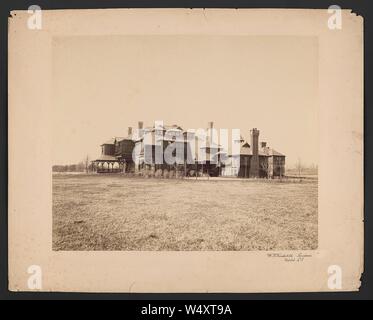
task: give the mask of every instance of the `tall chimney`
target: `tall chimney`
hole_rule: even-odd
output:
[[[131,136],[132,134],[132,127],[128,127],[128,136]]]
[[[251,142],[252,154],[250,168],[250,177],[259,177],[259,131],[256,127],[251,130]]]
[[[135,131],[135,135],[136,139],[143,137],[144,132],[143,127],[143,121],[138,121],[138,127]]]
[[[213,138],[214,140],[213,124],[215,124],[211,121],[212,122],[208,122],[207,135],[207,144],[209,145],[214,143]]]

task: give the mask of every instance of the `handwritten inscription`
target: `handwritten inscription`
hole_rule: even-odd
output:
[[[312,258],[312,254],[296,253],[270,253],[266,256],[270,258],[275,258],[282,259],[286,262],[302,262],[306,259],[308,258]]]

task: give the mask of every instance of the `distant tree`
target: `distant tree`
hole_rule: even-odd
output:
[[[269,170],[270,168],[269,163],[267,158],[267,161],[263,161],[260,163],[261,169],[265,172],[266,176],[267,180],[268,179],[270,174],[270,170]]]
[[[88,162],[81,162],[76,164],[60,165],[53,165],[52,167],[52,171],[55,172],[82,172],[86,171],[87,172],[91,170],[92,170],[92,165],[89,161],[89,159],[88,158]]]
[[[81,162],[77,164],[75,168],[76,168],[75,171],[78,172],[84,172],[86,167],[85,166],[84,162]]]
[[[310,167],[310,174],[317,174],[318,172],[318,165],[314,163],[312,163],[312,165]]]
[[[298,174],[298,177],[301,178],[302,170],[303,172],[304,167],[302,163],[300,158],[298,158],[298,160],[295,166],[296,170]]]
[[[64,165],[53,165],[52,170],[54,172],[66,172],[67,170],[66,166]]]
[[[85,170],[88,175],[90,162],[89,159],[90,161],[89,156],[89,155],[86,155],[86,157],[84,161],[85,166]]]

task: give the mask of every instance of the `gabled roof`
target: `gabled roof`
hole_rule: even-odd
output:
[[[144,128],[143,131],[146,132],[155,132],[156,130],[160,130],[165,131],[172,130],[179,131],[181,135],[182,134],[184,133],[183,129],[180,126],[176,125],[162,125],[164,126],[158,125],[160,126],[149,126]],[[144,135],[140,136],[133,135],[130,139],[136,142],[143,140],[143,136]],[[167,140],[166,138],[163,140]]]
[[[142,140],[143,137],[136,137],[136,135],[132,134],[125,137],[114,137],[100,145],[111,145],[115,144],[116,141],[130,140],[134,141],[138,141]],[[183,132],[183,130],[180,126],[176,125],[165,125],[163,126],[157,126],[159,127],[152,126],[146,127],[145,126],[144,131],[153,132],[157,129],[159,129],[165,131],[171,130],[175,130]]]
[[[170,130],[174,130],[183,131],[183,129],[179,126],[175,124],[173,125],[166,125],[160,126],[162,125],[156,126],[150,126],[145,128],[145,130],[150,131],[161,130],[165,131]]]
[[[280,154],[282,153],[275,151],[277,150],[271,149],[272,154],[270,155],[275,156],[286,156],[284,154]]]
[[[115,138],[111,138],[111,139],[107,141],[100,145],[114,145],[115,143]]]
[[[101,146],[104,145],[114,145],[116,141],[120,141],[126,139],[122,137],[114,137],[101,144]]]
[[[182,127],[179,126],[174,124],[175,125],[165,125],[164,128],[166,130],[176,130],[174,129],[178,130],[183,131]]]
[[[258,152],[259,156],[286,156],[269,147],[259,147],[259,148]],[[243,142],[242,144],[241,142],[240,153],[238,154],[243,155],[252,155],[252,149],[250,145],[246,142]]]
[[[119,142],[126,140],[131,140],[132,142],[133,138],[133,134],[131,134],[126,137],[116,138],[116,141]]]
[[[117,161],[117,158],[113,156],[107,155],[101,155],[100,157],[94,160],[95,161]]]
[[[243,155],[252,155],[252,152],[250,147],[245,146],[241,146],[240,150],[240,154]]]

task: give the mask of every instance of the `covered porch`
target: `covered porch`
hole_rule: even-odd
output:
[[[100,173],[121,173],[125,171],[125,161],[117,159],[117,158],[113,156],[103,155],[101,157],[97,159],[92,161],[92,168],[93,172]]]

